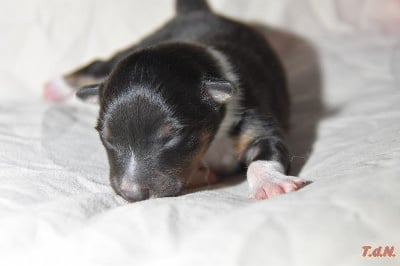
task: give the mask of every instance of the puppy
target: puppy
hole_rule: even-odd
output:
[[[128,49],[118,53],[107,61],[97,60],[56,82],[48,83],[45,88],[47,97],[58,101],[66,95],[62,87],[80,88],[76,95],[83,100],[97,100],[101,106],[96,129],[107,152],[110,169],[110,181],[115,191],[128,201],[138,201],[153,197],[177,196],[185,187],[215,182],[217,176],[230,175],[242,170],[246,170],[251,198],[266,199],[272,196],[296,190],[305,184],[305,180],[287,175],[289,168],[288,151],[281,131],[288,128],[289,112],[289,98],[283,69],[277,57],[261,34],[254,29],[239,22],[216,15],[204,0],[177,0],[175,17],[154,33]]]

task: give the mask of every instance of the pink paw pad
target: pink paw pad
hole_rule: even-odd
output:
[[[248,169],[247,173],[247,177],[250,189],[250,197],[258,200],[262,200],[270,198],[274,196],[287,193],[293,191],[297,190],[303,186],[308,183],[306,180],[296,177],[286,175],[282,173],[283,169],[281,165],[277,162],[265,161],[256,161],[251,163]]]
[[[193,188],[205,186],[218,182],[218,177],[205,163],[201,162],[192,172],[186,182],[185,186],[189,188]]]
[[[209,170],[209,172],[206,178],[207,183],[209,184],[213,184],[217,183],[219,179],[217,175],[211,170]]]
[[[68,85],[67,85],[65,81],[60,77],[53,79],[45,83],[43,89],[43,96],[46,100],[54,102],[61,102],[65,100],[71,95],[72,95],[74,91],[75,90]]]

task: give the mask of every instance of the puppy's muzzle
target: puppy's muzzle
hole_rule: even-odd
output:
[[[121,183],[120,186],[119,191],[122,197],[127,200],[131,202],[140,201],[147,199],[150,197],[150,192],[148,188],[141,187],[141,186],[135,183],[134,183],[127,178],[123,178]]]

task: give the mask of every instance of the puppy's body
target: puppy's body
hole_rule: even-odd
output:
[[[78,92],[78,96],[84,99],[94,96],[98,97],[101,108],[97,127],[109,158],[111,182],[116,192],[131,201],[141,200],[152,196],[157,197],[175,195],[196,175],[206,180],[214,179],[212,174],[227,175],[246,168],[252,197],[262,199],[297,189],[303,184],[303,180],[285,175],[289,168],[288,152],[280,131],[288,127],[289,101],[283,70],[277,58],[261,34],[246,25],[218,16],[211,12],[204,0],[177,0],[177,16],[159,30],[132,47],[117,54],[108,61],[96,61],[65,77],[66,82],[73,87],[83,86],[88,81],[103,80],[99,85],[85,87]]]

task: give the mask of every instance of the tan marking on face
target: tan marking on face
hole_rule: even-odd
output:
[[[211,138],[211,133],[205,130],[200,134],[199,141],[200,144],[198,149],[192,157],[190,161],[189,166],[178,174],[179,179],[183,182],[185,188],[190,187],[199,186],[195,184],[204,183],[200,181],[205,178],[208,173],[208,169],[202,163],[202,159],[208,148]]]
[[[257,136],[255,130],[251,129],[247,129],[237,137],[234,141],[234,149],[235,153],[239,156],[245,152],[249,146]]]

